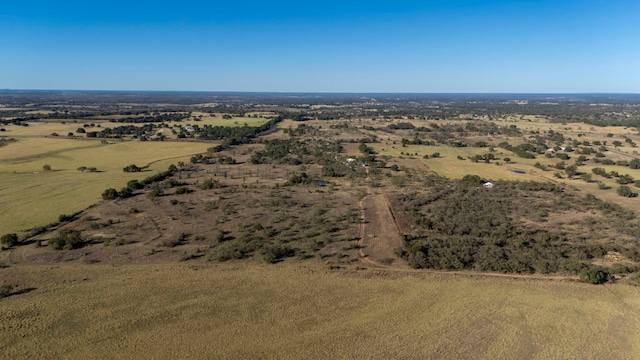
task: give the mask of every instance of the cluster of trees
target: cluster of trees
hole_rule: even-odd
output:
[[[516,146],[512,146],[512,145],[505,141],[497,145],[506,150],[512,151],[518,156],[522,158],[532,159],[536,158],[534,154],[540,152],[544,152],[547,148],[541,149],[530,143],[524,143]]]
[[[616,171],[607,172],[604,168],[596,167],[592,169],[593,174],[601,176],[607,178],[611,178],[616,177],[616,183],[624,185],[634,183],[635,179],[631,175],[627,174],[620,174]]]
[[[400,122],[398,123],[390,124],[388,127],[389,129],[394,130],[399,130],[397,129],[404,130],[410,130],[415,129],[415,127],[412,123],[406,122]]]
[[[301,140],[294,137],[289,139],[280,139],[268,140],[264,142],[265,146],[263,150],[257,151],[251,156],[250,161],[253,164],[262,164],[269,163],[297,165],[301,164],[320,163],[324,158],[339,154],[341,147],[340,142],[327,142],[307,140]]]
[[[141,181],[135,179],[128,182],[126,187],[124,187],[119,191],[113,188],[109,188],[102,192],[102,198],[105,200],[112,200],[126,198],[133,196],[133,195],[136,190],[143,189],[147,185],[152,185],[150,184],[161,182],[174,175],[178,170],[176,166],[172,164],[166,171],[150,176],[146,178]],[[135,166],[134,164],[129,166]]]
[[[69,250],[79,248],[84,245],[84,241],[82,238],[80,231],[73,229],[66,229],[61,231],[60,231],[58,235],[48,241],[49,245],[58,250]]]
[[[99,131],[87,131],[81,128],[75,131],[81,133],[85,133],[87,138],[120,138],[126,135],[131,135],[137,138],[141,138],[153,132],[154,128],[154,124],[146,124],[141,126],[131,125],[126,125],[110,128],[104,128]]]
[[[437,145],[435,141],[425,140],[424,140],[417,138],[412,139],[414,140],[409,140],[405,138],[402,138],[401,142],[403,146],[410,145],[422,145],[433,146]]]
[[[640,255],[634,245],[624,240],[640,229],[638,222],[629,223],[634,215],[616,205],[604,202],[591,196],[580,198],[566,192],[560,187],[550,183],[496,181],[490,192],[479,185],[484,181],[476,176],[467,176],[461,180],[429,179],[426,188],[431,189],[428,193],[410,193],[399,195],[395,200],[400,208],[414,223],[416,230],[404,236],[405,247],[398,252],[412,267],[451,270],[466,269],[515,273],[551,273],[562,272],[585,275],[588,279],[604,278],[588,260],[602,255],[609,251],[621,251],[635,261],[640,260]],[[608,216],[588,219],[588,236],[562,228],[544,226],[551,211],[565,211],[575,209],[600,211]],[[598,242],[599,231],[607,227],[612,214],[623,222],[618,229],[621,233],[615,244],[602,244]],[[535,225],[523,225],[520,218],[529,218]]]
[[[191,117],[191,112],[170,112],[168,113],[158,114],[145,116],[127,117],[115,119],[111,119],[110,122],[127,123],[154,123],[171,122],[169,121],[178,122],[187,119]]]

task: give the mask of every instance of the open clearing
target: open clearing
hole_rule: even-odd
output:
[[[400,233],[387,200],[385,194],[379,191],[373,191],[361,201],[364,213],[364,222],[361,234],[361,246],[360,253],[374,264],[389,265],[396,267],[406,266],[402,260],[398,259],[394,252],[395,248],[401,248],[403,245],[398,234]]]
[[[571,282],[490,278],[480,276],[444,275],[410,271],[331,271],[314,266],[241,264],[232,263],[221,265],[136,265],[116,267],[99,265],[16,266],[0,270],[2,277],[26,279],[34,290],[0,300],[0,352],[10,359],[61,358],[247,358],[295,359],[304,358],[402,358],[547,359],[551,358],[630,359],[640,356],[640,296],[638,288],[622,285],[594,286]]]
[[[205,151],[212,143],[178,142],[151,142],[129,141],[104,144],[94,140],[73,140],[50,138],[22,138],[15,142],[3,147],[0,153],[0,233],[15,232],[35,226],[40,226],[56,220],[60,214],[73,214],[101,200],[100,194],[109,186],[119,189],[132,179],[141,179],[157,172],[166,170],[170,164],[180,161],[188,162],[190,156]],[[147,171],[139,173],[126,173],[121,170],[129,164],[150,165]],[[81,172],[76,169],[81,166],[96,167],[99,172]],[[52,171],[43,171],[44,164],[51,165]]]

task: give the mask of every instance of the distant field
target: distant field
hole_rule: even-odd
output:
[[[41,266],[14,266],[0,270],[3,279],[19,283],[33,291],[0,300],[0,351],[10,359],[56,358],[143,358],[164,359],[187,358],[234,358],[300,359],[393,358],[415,359],[436,358],[511,359],[628,359],[640,357],[640,294],[637,288],[620,284],[597,286],[561,281],[527,280],[403,271],[350,270],[332,271],[318,266],[237,264],[219,265],[145,265],[113,267],[109,265],[65,265],[45,268]]]
[[[21,230],[55,221],[60,214],[68,214],[76,212],[100,200],[102,191],[109,187],[122,188],[130,179],[141,179],[156,172],[166,170],[169,165],[181,161],[188,162],[190,155],[203,152],[213,144],[207,143],[179,142],[148,142],[132,141],[103,144],[99,141],[58,139],[54,138],[20,138],[17,142],[4,146],[0,152],[0,233]],[[121,169],[130,164],[141,166],[151,164],[148,171],[140,173],[125,173]],[[81,172],[76,169],[81,166],[96,167],[100,172],[95,173]],[[51,165],[52,171],[44,173],[43,168],[44,164]]]
[[[41,137],[45,136],[50,137],[55,137],[51,135],[57,133],[60,138],[66,138],[69,132],[80,138],[85,138],[85,134],[76,133],[77,128],[83,128],[87,131],[99,131],[104,128],[111,128],[123,125],[122,123],[114,123],[106,121],[80,120],[65,120],[49,121],[44,122],[30,122],[30,126],[22,126],[10,124],[1,126],[7,130],[1,134],[4,136],[11,137]],[[83,124],[89,124],[100,125],[100,127],[84,127]]]

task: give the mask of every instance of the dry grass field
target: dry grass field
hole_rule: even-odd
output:
[[[638,288],[622,284],[598,286],[562,281],[529,280],[463,275],[449,275],[409,271],[349,270],[332,271],[311,265],[268,265],[230,263],[222,265],[134,265],[117,267],[97,265],[16,266],[0,269],[2,278],[32,290],[0,300],[0,352],[10,359],[65,358],[117,359],[122,358],[328,359],[379,358],[414,359],[518,359],[631,359],[640,357],[640,294]]]
[[[199,129],[178,129],[188,126],[262,126],[279,111],[235,106],[217,108],[214,117],[200,106],[187,120],[155,124],[150,139],[166,137],[167,141],[138,141],[128,132],[125,138],[89,139],[75,130],[83,126],[92,131],[132,124],[108,121],[140,115],[97,115],[90,120],[58,119],[29,122],[29,126],[3,125],[2,137],[18,139],[0,148],[0,235],[18,231],[21,242],[0,250],[0,358],[15,359],[53,358],[108,359],[142,358],[293,359],[640,359],[640,293],[636,245],[637,219],[614,204],[640,212],[639,198],[618,196],[616,176],[579,177],[596,167],[640,179],[640,169],[594,162],[596,150],[604,152],[608,161],[630,160],[639,156],[634,147],[640,137],[633,128],[592,126],[585,123],[550,123],[551,116],[460,113],[444,118],[397,114],[392,108],[375,109],[371,116],[347,112],[352,106],[314,105],[287,108],[283,116],[319,109],[341,111],[334,120],[282,121],[271,131],[207,152],[221,142],[197,142]],[[559,144],[595,150],[572,178],[542,151]],[[100,194],[107,188],[121,188],[167,169],[170,164],[180,165],[171,175],[103,201]],[[579,282],[583,274],[566,264],[611,270],[608,283],[597,286]],[[516,145],[546,142],[534,159],[518,157]],[[59,215],[81,212],[37,235],[27,235],[26,229],[56,222]],[[56,250],[57,241],[75,231],[79,245]],[[508,183],[499,180],[553,182],[552,190],[536,184]],[[484,241],[470,244],[483,250],[479,255],[461,245],[474,237]],[[573,165],[580,153],[564,152],[566,166]],[[143,172],[127,173],[121,169],[130,164],[146,167]],[[479,176],[473,185],[456,180],[470,174]],[[550,130],[564,135],[564,143],[552,138]],[[222,111],[247,115],[224,119]],[[80,166],[95,167],[97,172],[78,172]],[[484,189],[482,181],[495,181],[495,188]],[[587,142],[608,142],[604,150]],[[496,158],[474,158],[490,154]]]
[[[189,142],[149,142],[131,141],[103,144],[98,140],[77,140],[50,138],[27,137],[3,147],[0,153],[0,233],[13,232],[55,221],[60,214],[70,214],[81,210],[99,201],[101,192],[110,187],[121,188],[130,180],[143,178],[157,172],[166,170],[169,165],[178,161],[188,162],[190,155],[204,152],[212,144]],[[147,171],[139,173],[125,173],[121,169],[129,164],[150,165]],[[92,173],[77,171],[80,166],[95,167],[100,171]],[[42,171],[45,164],[50,165],[52,171]]]

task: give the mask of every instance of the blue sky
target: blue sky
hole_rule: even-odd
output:
[[[543,0],[507,1],[503,0],[395,1],[179,1],[4,1],[0,4],[0,88],[19,89],[250,91],[313,92],[525,92],[530,93],[597,92],[640,93],[640,0]]]

